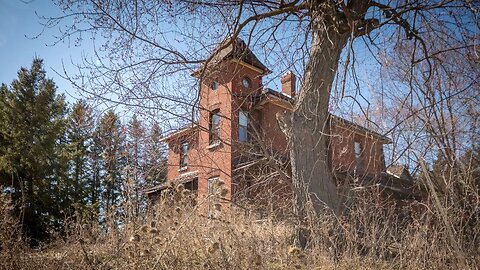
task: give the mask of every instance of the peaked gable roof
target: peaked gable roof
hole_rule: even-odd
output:
[[[207,65],[214,66],[225,60],[232,59],[239,60],[255,68],[260,70],[263,74],[267,74],[271,72],[256,56],[242,39],[238,38],[233,39],[229,38],[224,41],[218,46],[216,52],[220,48],[225,47],[216,53]],[[193,76],[199,75],[200,69],[193,73]]]
[[[256,56],[248,47],[246,43],[240,38],[237,38],[232,41],[228,40],[222,43],[222,45],[227,42],[231,42],[226,48],[222,50],[217,54],[219,61],[230,58],[238,59],[244,62],[260,69],[266,73],[269,73],[270,71]]]

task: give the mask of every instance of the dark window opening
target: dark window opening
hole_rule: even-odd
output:
[[[198,179],[193,179],[193,180],[188,182],[184,184],[185,189],[190,191],[193,192],[197,192],[198,188]]]

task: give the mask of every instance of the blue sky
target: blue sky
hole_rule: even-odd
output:
[[[58,87],[58,93],[64,93],[71,104],[80,96],[69,82],[55,73],[55,70],[61,73],[63,72],[62,61],[65,65],[69,74],[75,74],[76,70],[71,62],[77,63],[81,62],[82,55],[91,55],[94,50],[91,42],[85,41],[79,46],[65,42],[52,46],[55,41],[55,35],[59,34],[58,28],[48,29],[43,29],[39,16],[52,17],[62,15],[61,9],[49,0],[0,0],[0,37],[0,83],[4,83],[8,85],[17,77],[17,73],[20,67],[29,67],[34,56],[44,59],[44,63],[48,78],[53,78]],[[272,81],[266,80],[267,86],[275,89],[279,89],[279,79],[275,76]]]
[[[62,43],[54,46],[47,46],[55,41],[54,35],[58,33],[58,29],[47,29],[37,38],[33,38],[41,33],[43,28],[38,17],[35,12],[39,15],[48,16],[55,16],[61,14],[60,9],[48,0],[0,0],[0,83],[4,83],[8,85],[17,77],[17,73],[20,67],[29,67],[32,61],[35,56],[44,59],[44,63],[48,78],[53,78],[58,87],[58,93],[65,93],[70,103],[73,103],[78,95],[68,81],[57,75],[54,71],[62,72],[62,60],[67,68],[71,73],[75,71],[74,66],[70,63],[80,61],[82,54],[93,50],[89,45],[76,46],[73,44]]]

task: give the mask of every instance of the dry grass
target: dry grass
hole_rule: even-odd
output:
[[[294,231],[290,220],[270,218],[258,222],[243,211],[231,209],[222,214],[222,220],[212,220],[197,214],[204,205],[200,202],[197,206],[192,206],[190,194],[174,193],[170,199],[166,199],[145,217],[123,221],[122,229],[111,229],[106,233],[85,220],[72,222],[66,237],[60,238],[39,250],[28,250],[18,237],[18,229],[12,217],[8,217],[8,203],[4,198],[2,206],[1,219],[0,257],[2,269],[208,269],[446,269],[456,269],[462,265],[466,268],[475,269],[480,265],[478,240],[474,236],[480,233],[478,224],[474,225],[469,234],[456,227],[455,236],[463,256],[458,256],[448,237],[446,228],[438,221],[435,212],[423,205],[418,205],[421,215],[412,215],[407,219],[378,201],[375,197],[362,194],[352,197],[352,208],[341,220],[325,215],[309,223],[312,239],[308,248],[304,251],[290,245]],[[455,211],[449,211],[450,219],[454,220]]]
[[[1,194],[0,192],[0,269],[20,269],[25,263],[23,261],[28,251],[27,247],[21,237],[19,222],[17,218],[11,214],[13,209],[9,195]]]

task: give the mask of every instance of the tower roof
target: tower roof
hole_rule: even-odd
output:
[[[214,65],[218,64],[223,61],[229,59],[237,59],[262,71],[263,75],[271,72],[255,55],[248,47],[246,43],[240,38],[236,38],[233,40],[230,38],[222,42],[219,46],[219,48],[223,47],[227,44],[227,46],[216,53],[213,57],[209,63],[209,65]],[[198,69],[193,75],[197,75],[199,71]]]
[[[219,61],[224,60],[230,58],[238,59],[244,62],[260,69],[266,73],[269,73],[270,71],[255,55],[248,47],[246,43],[240,38],[237,38],[231,42],[226,48],[221,50],[214,58],[213,61]],[[231,40],[226,40],[219,46],[223,46],[223,45]]]

